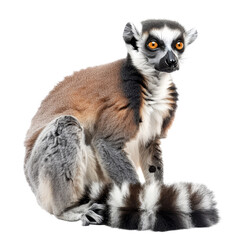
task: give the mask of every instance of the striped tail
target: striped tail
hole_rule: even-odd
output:
[[[164,231],[182,229],[186,229],[194,227],[208,227],[217,223],[219,219],[217,210],[215,207],[216,204],[213,198],[213,193],[209,190],[204,185],[188,183],[182,183],[169,185],[161,184],[157,182],[154,182],[150,184],[131,184],[125,183],[120,187],[112,184],[106,185],[94,183],[89,187],[85,197],[91,200],[92,203],[105,204],[105,209],[100,213],[103,217],[103,224],[116,228],[144,230],[150,229],[154,231]]]

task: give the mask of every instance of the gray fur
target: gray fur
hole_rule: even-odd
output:
[[[135,40],[139,38],[140,35],[137,29],[133,24],[129,23],[127,23],[124,29],[123,36],[124,41],[128,44]]]
[[[102,139],[99,139],[94,141],[95,146],[100,157],[103,165],[112,180],[119,185],[120,185],[125,181],[129,182],[130,183],[135,183],[139,182],[138,177],[136,171],[133,166],[130,162],[122,148],[115,147],[113,142],[108,142]]]
[[[190,29],[190,30],[186,32],[186,43],[189,45],[196,40],[197,36],[198,36],[198,34],[197,30],[193,28],[194,29]]]
[[[81,164],[88,164],[82,162],[87,162],[87,156],[84,155],[85,141],[85,134],[77,119],[71,116],[62,116],[49,123],[39,136],[32,151],[30,158],[27,162],[25,169],[26,174],[33,191],[36,195],[40,204],[47,210],[59,218],[70,221],[82,220],[83,224],[87,224],[87,219],[85,215],[87,214],[98,222],[102,219],[91,212],[93,210],[87,208],[64,212],[68,207],[75,203],[78,199],[74,198],[74,185],[76,185],[76,178],[83,179],[81,184],[85,185],[88,180],[84,180],[86,172],[82,171],[79,176],[77,170]],[[124,151],[111,143],[98,139],[93,142],[102,163],[110,177],[113,181],[120,185],[125,181],[132,183],[137,183],[138,179],[136,171],[128,159]],[[47,186],[47,190],[44,189],[44,198],[47,191],[51,192],[51,198],[50,207],[46,207],[44,203],[45,199],[41,200],[41,182],[46,181],[51,185]]]
[[[123,38],[126,43],[130,43],[134,36],[134,35],[132,31],[132,27],[130,23],[127,23],[124,30],[123,34]]]
[[[70,116],[62,116],[50,123],[43,131],[36,142],[29,160],[26,165],[26,173],[30,182],[30,184],[35,194],[38,195],[38,190],[41,179],[47,179],[50,183],[54,205],[53,213],[56,215],[60,214],[62,210],[69,206],[72,201],[72,193],[70,185],[76,176],[77,163],[82,159],[78,159],[81,151],[80,146],[80,141],[83,141],[82,129],[76,119]]]

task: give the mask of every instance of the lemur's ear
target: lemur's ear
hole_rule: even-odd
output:
[[[197,39],[198,34],[197,30],[193,28],[193,29],[190,30],[186,32],[186,36],[185,41],[186,39],[186,44],[188,45],[195,41],[196,37]]]
[[[132,45],[135,50],[139,49],[137,47],[136,41],[137,43],[137,41],[140,37],[140,32],[136,27],[135,25],[131,23],[127,23],[124,29],[123,36],[123,38],[126,44],[128,44]]]

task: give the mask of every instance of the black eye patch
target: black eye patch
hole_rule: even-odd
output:
[[[181,36],[179,37],[175,40],[173,41],[171,45],[172,49],[174,49],[178,51],[179,53],[183,53],[185,49],[184,38]],[[179,42],[183,43],[183,48],[181,50],[177,49],[176,48],[176,44]]]
[[[155,51],[160,49],[163,50],[165,49],[165,45],[163,41],[153,36],[149,35],[148,39],[146,41],[145,46],[147,50],[151,51]],[[152,42],[156,42],[158,46],[157,47],[156,49],[152,49],[149,47],[149,43],[150,43]]]

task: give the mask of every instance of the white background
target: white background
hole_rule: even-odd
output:
[[[0,105],[0,144],[1,148],[0,201],[1,239],[72,239],[115,238],[119,237],[144,239],[148,238],[169,239],[216,239],[220,237],[239,240],[239,170],[238,163],[240,159],[239,150],[240,141],[239,114],[239,70],[240,42],[239,25],[240,21],[238,1],[172,1],[151,0],[117,1],[10,1],[0,2]],[[150,18],[165,18],[179,21],[188,29],[194,27],[198,29],[199,37],[189,48],[179,72],[172,74],[180,95],[176,118],[167,138],[163,142],[163,153],[165,168],[165,181],[169,183],[181,181],[204,183],[215,192],[221,219],[219,224],[210,228],[185,230],[161,233],[118,230],[103,226],[82,227],[80,222],[73,223],[61,221],[50,215],[39,207],[25,179],[23,172],[24,147],[23,142],[31,120],[42,100],[54,86],[66,76],[83,68],[113,61],[126,56],[126,51],[122,36],[123,28],[128,21],[138,22]]]

